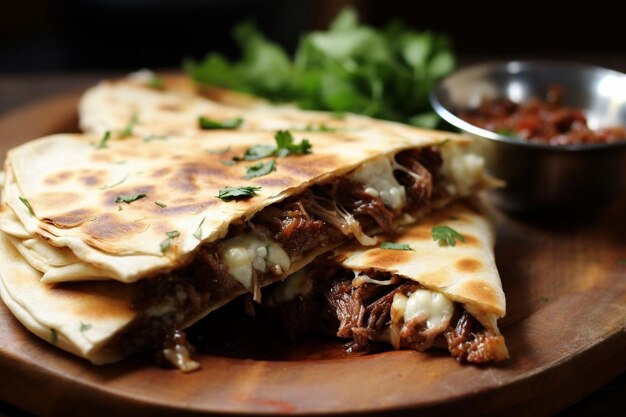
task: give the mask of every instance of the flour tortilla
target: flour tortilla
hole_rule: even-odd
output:
[[[406,227],[398,237],[390,237],[385,240],[393,243],[409,245],[412,250],[393,250],[376,247],[364,247],[354,244],[345,245],[335,251],[344,268],[358,272],[371,269],[392,273],[417,282],[432,291],[444,294],[448,298],[463,305],[467,311],[480,321],[483,326],[499,335],[496,319],[504,317],[506,309],[505,297],[493,253],[495,230],[477,201],[465,200],[453,203],[432,213],[417,223]],[[438,226],[447,226],[456,231],[463,237],[464,241],[457,239],[455,246],[449,245],[442,246],[432,238],[432,228]]]

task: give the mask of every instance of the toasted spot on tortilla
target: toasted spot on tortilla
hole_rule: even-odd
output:
[[[131,196],[139,194],[145,194],[149,199],[155,187],[149,185],[145,185],[132,188],[127,188],[115,187],[115,189],[110,190],[106,191],[103,195],[103,206],[110,207],[115,206],[118,204],[124,204],[124,206],[129,205],[135,207],[138,205],[144,204],[147,200],[146,198],[140,199],[130,203],[116,203],[116,199],[121,196]]]
[[[456,267],[459,271],[469,273],[477,272],[481,270],[483,266],[481,262],[477,260],[469,258],[459,260],[456,264]]]
[[[54,216],[42,219],[45,222],[53,225],[60,228],[65,229],[71,228],[79,225],[91,219],[95,216],[97,212],[93,210],[83,208],[74,210]]]
[[[178,103],[163,103],[158,106],[158,109],[163,111],[170,112],[179,112],[183,110],[180,104]]]
[[[153,209],[152,207],[152,212],[160,216],[173,216],[189,214],[195,214],[200,212],[206,209],[219,203],[221,201],[216,198],[214,199],[208,200],[196,203],[187,204],[173,205],[167,204],[167,207],[160,207],[155,204]]]
[[[254,180],[256,184],[267,187],[279,187],[286,188],[293,185],[297,185],[293,178],[282,176],[283,177],[272,175],[273,173],[267,176],[258,178]]]
[[[70,206],[78,204],[83,197],[80,193],[66,192],[47,192],[27,197],[35,210],[39,207],[45,207],[47,211],[53,211],[57,209],[64,209]]]
[[[460,243],[465,245],[472,246],[481,246],[482,242],[477,238],[473,235],[463,234],[464,241]]]
[[[450,285],[453,281],[453,276],[445,269],[439,270],[420,275],[417,279],[418,282],[425,284],[429,286],[444,287]]]
[[[398,265],[410,261],[413,256],[412,251],[380,249],[373,249],[365,253],[367,259],[367,263],[372,266],[383,269],[396,269]]]
[[[79,178],[86,186],[95,186],[99,184],[100,182],[100,178],[94,175],[86,175]]]
[[[106,240],[121,240],[129,238],[142,232],[148,228],[148,224],[138,221],[128,221],[119,215],[106,213],[99,216],[93,221],[84,224],[84,231],[95,239]]]
[[[487,282],[476,280],[469,280],[461,282],[455,292],[459,294],[463,294],[464,298],[476,300],[480,300],[480,303],[495,306],[499,306],[499,300],[493,287],[491,287]]]
[[[44,182],[48,185],[55,185],[67,180],[68,179],[73,175],[73,173],[69,171],[64,171],[50,176],[45,179]]]
[[[405,236],[415,239],[431,240],[432,239],[432,235],[430,231],[430,230],[425,229],[421,228],[417,228],[413,229],[409,229],[406,233]]]
[[[331,170],[332,168],[337,166],[336,158],[330,155],[314,155],[296,156],[291,156],[280,161],[280,168],[298,178],[304,178],[315,177]]]
[[[162,177],[170,173],[171,171],[171,169],[166,167],[167,168],[163,168],[159,169],[153,173],[152,173],[151,177],[156,178]]]

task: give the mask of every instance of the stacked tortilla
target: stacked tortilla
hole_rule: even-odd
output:
[[[0,220],[0,295],[13,314],[31,331],[55,345],[100,365],[149,349],[164,349],[167,358],[188,370],[196,366],[187,360],[181,330],[243,293],[250,292],[259,300],[261,288],[299,271],[318,257],[355,238],[370,247],[380,244],[375,235],[381,232],[397,236],[403,226],[457,199],[476,193],[492,183],[482,170],[482,159],[467,152],[469,141],[459,136],[355,116],[338,118],[330,114],[272,107],[252,101],[210,100],[198,94],[189,84],[174,78],[165,90],[154,90],[137,77],[102,84],[89,91],[81,102],[81,125],[87,133],[56,135],[29,142],[10,150],[6,161]],[[504,315],[504,302],[495,267],[488,267],[481,276],[499,296],[486,302],[483,294],[460,288],[458,297],[466,297],[466,311],[488,311],[476,318],[495,334],[495,318]],[[199,115],[219,121],[243,119],[234,129],[199,129]],[[478,251],[491,254],[491,245],[485,244]]]

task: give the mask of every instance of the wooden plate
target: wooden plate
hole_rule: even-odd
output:
[[[271,359],[244,359],[218,354],[200,356],[202,371],[186,375],[154,367],[148,359],[139,357],[112,366],[96,367],[54,348],[28,332],[0,305],[0,398],[36,414],[73,416],[106,415],[264,414],[337,414],[341,413],[446,415],[483,416],[489,415],[548,416],[579,399],[626,370],[626,198],[622,198],[602,211],[571,222],[518,220],[496,212],[498,235],[496,257],[507,297],[509,315],[500,322],[512,359],[496,366],[464,366],[442,353],[386,352],[363,356],[344,356],[337,342],[326,342],[313,346],[296,343],[278,348],[262,344],[257,356]],[[8,148],[27,140],[51,133],[76,130],[76,93],[47,100],[9,114],[0,120],[0,139],[2,157]]]

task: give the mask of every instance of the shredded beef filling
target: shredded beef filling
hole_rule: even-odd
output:
[[[353,274],[337,267],[323,263],[312,269],[312,286],[310,291],[284,303],[276,303],[266,297],[264,306],[274,318],[278,319],[290,334],[297,335],[312,331],[334,335],[350,340],[347,346],[348,352],[373,349],[379,341],[388,341],[394,325],[391,321],[391,309],[394,295],[398,293],[409,295],[416,290],[424,287],[415,282],[392,275],[371,270],[363,273],[381,284],[366,282],[355,287],[353,283]],[[482,363],[497,360],[502,357],[501,353],[504,348],[504,340],[502,336],[493,334],[486,329],[460,305],[455,303],[455,313],[448,326],[433,333],[420,321],[414,320],[397,327],[397,341],[391,340],[395,348],[424,350],[432,346],[446,347],[455,358],[462,362]]]
[[[366,193],[363,185],[346,178],[336,178],[322,185],[314,186],[300,195],[272,205],[265,208],[246,223],[231,226],[225,240],[249,232],[275,240],[287,253],[293,262],[320,247],[329,247],[343,243],[348,237],[350,219],[357,219],[365,234],[377,228],[390,234],[395,231],[393,223],[402,213],[387,208],[380,198]],[[218,253],[219,244],[210,244],[201,248],[189,265],[174,271],[162,274],[150,280],[143,280],[136,284],[136,292],[133,308],[140,313],[140,317],[120,335],[122,351],[125,355],[148,349],[162,349],[166,337],[211,306],[219,306],[220,301],[233,298],[245,291],[241,284],[230,276],[227,268]],[[395,169],[394,174],[406,188],[409,202],[405,210],[411,211],[429,204],[435,189],[445,194],[445,184],[439,173],[441,158],[438,148],[433,147],[415,151],[403,151],[396,156],[396,162],[416,175],[407,175],[405,171]],[[368,302],[375,295],[366,294],[364,289],[357,292],[363,304],[368,304],[360,312],[362,317],[350,333],[355,335],[355,347],[362,348],[370,337],[387,318],[388,312],[386,300],[376,304]],[[252,293],[259,294],[260,288],[277,279],[274,271],[254,273]],[[338,298],[335,303],[350,312],[357,307],[347,300],[345,306]],[[347,323],[353,320],[346,316]]]

